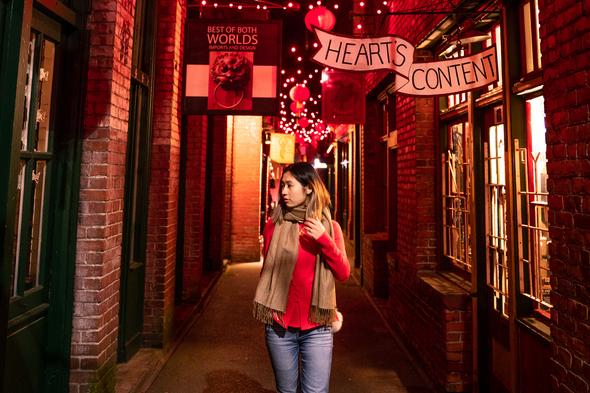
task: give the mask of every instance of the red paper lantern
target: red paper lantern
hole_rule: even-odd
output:
[[[326,8],[322,6],[317,6],[319,7],[315,7],[308,12],[305,17],[305,22],[306,26],[309,31],[313,31],[313,26],[317,27],[323,30],[331,31],[335,25],[336,21],[335,15],[331,11]]]
[[[297,114],[299,114],[302,110],[304,106],[302,102],[297,101],[293,101],[290,105],[290,107],[291,111]]]
[[[305,117],[301,117],[298,121],[298,123],[301,128],[305,128],[306,127],[309,125],[309,120]]]
[[[290,98],[294,101],[298,101],[302,102],[307,100],[310,96],[310,92],[308,88],[306,86],[298,84],[292,87],[289,94]]]

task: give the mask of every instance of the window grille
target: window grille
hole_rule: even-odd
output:
[[[518,225],[518,248],[520,280],[519,286],[521,294],[533,300],[535,310],[545,317],[549,317],[549,311],[552,306],[550,302],[550,272],[548,258],[548,248],[550,243],[548,225],[547,161],[546,154],[544,115],[544,98],[540,96],[526,101],[528,147],[520,147],[519,141],[515,139],[515,164],[516,214]]]
[[[21,135],[20,168],[16,193],[17,199],[15,227],[15,234],[13,240],[13,259],[11,269],[11,285],[10,292],[12,297],[24,296],[25,292],[43,285],[43,275],[44,271],[43,260],[45,231],[43,230],[47,213],[46,198],[46,182],[53,157],[50,124],[56,45],[42,33],[32,30],[29,39],[26,73],[24,113]]]
[[[471,201],[472,185],[470,173],[471,159],[471,145],[467,130],[466,123],[458,123],[449,127],[449,141],[447,153],[442,154],[443,166],[443,216],[444,255],[450,260],[452,264],[470,273],[472,266],[471,253],[471,238],[473,232],[471,226]]]
[[[508,316],[509,275],[508,264],[506,206],[507,197],[506,192],[505,162],[504,149],[504,128],[503,123],[489,127],[489,141],[484,144],[485,156],[485,182],[486,194],[485,198],[486,210],[486,240],[487,282],[493,292],[493,307],[504,316]]]

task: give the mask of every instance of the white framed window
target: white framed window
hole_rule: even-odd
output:
[[[508,314],[509,282],[507,235],[507,219],[506,215],[507,207],[505,153],[505,133],[503,124],[496,124],[488,127],[487,131],[488,141],[484,146],[485,152],[485,185],[486,195],[485,199],[486,213],[486,242],[487,282],[493,292],[493,308],[507,318]]]
[[[520,16],[521,20],[522,50],[523,67],[522,72],[525,75],[532,73],[542,68],[541,55],[540,35],[539,32],[540,28],[539,19],[539,11],[538,0],[526,0],[521,3]]]
[[[518,225],[518,246],[520,283],[519,284],[520,293],[532,300],[535,312],[546,318],[550,318],[549,312],[552,306],[550,300],[550,272],[548,258],[548,249],[550,242],[548,224],[547,158],[546,156],[544,100],[543,95],[526,100],[526,123],[527,147],[520,147],[518,140],[515,140],[515,181],[517,196],[516,204]]]
[[[461,121],[452,124],[447,127],[447,151],[442,155],[443,201],[443,253],[453,266],[466,272],[471,272],[472,267],[471,248],[471,242],[474,231],[471,225],[472,209],[471,205],[472,185],[471,173],[472,157],[472,143],[468,123]]]

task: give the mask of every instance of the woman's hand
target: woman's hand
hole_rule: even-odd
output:
[[[325,232],[325,228],[321,222],[321,221],[315,218],[309,218],[305,220],[304,225],[304,229],[306,233],[312,237],[317,240]]]

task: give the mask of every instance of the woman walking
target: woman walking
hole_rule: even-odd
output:
[[[335,280],[347,280],[350,274],[350,267],[345,251],[342,231],[338,223],[332,220],[329,210],[330,196],[318,174],[309,163],[299,162],[286,167],[280,181],[280,201],[264,229],[264,262],[254,301],[254,316],[265,324],[266,342],[274,372],[277,391],[281,393],[296,393],[299,385],[301,393],[328,393],[332,358],[333,339],[332,322],[337,322]]]

